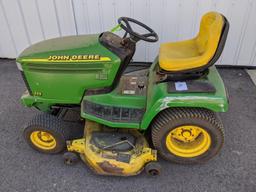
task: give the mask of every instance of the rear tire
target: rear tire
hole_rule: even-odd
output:
[[[215,113],[206,109],[198,108],[170,108],[163,111],[156,117],[151,126],[152,140],[154,146],[157,150],[160,156],[169,161],[182,164],[188,164],[203,163],[214,157],[219,152],[223,145],[224,141],[224,135],[223,126],[220,120]]]
[[[66,138],[67,140],[69,134],[67,130],[61,125],[61,120],[60,120],[56,117],[49,114],[43,113],[44,114],[39,114],[34,117],[25,127],[23,134],[26,142],[34,149],[40,152],[45,153],[54,154],[58,153],[62,151],[66,148]]]

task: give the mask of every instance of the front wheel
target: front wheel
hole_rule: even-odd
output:
[[[159,114],[156,118],[152,124],[152,141],[154,146],[158,151],[161,156],[165,159],[177,163],[186,164],[203,163],[215,156],[219,152],[223,145],[224,141],[224,135],[223,126],[219,119],[214,112],[210,111],[206,109],[196,108],[169,108]]]
[[[68,134],[67,130],[63,127],[61,125],[61,121],[56,117],[49,114],[39,114],[34,117],[26,126],[23,133],[25,139],[28,144],[34,149],[40,152],[54,154],[58,153],[62,151],[66,148],[66,144],[65,142],[67,138]]]

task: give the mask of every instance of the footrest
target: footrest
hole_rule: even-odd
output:
[[[188,81],[184,81],[172,82],[168,82],[168,87],[167,89],[168,93],[186,92],[189,93],[214,93],[216,92],[216,88],[210,83],[206,81],[196,80],[190,80]]]

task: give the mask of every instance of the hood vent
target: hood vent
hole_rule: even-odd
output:
[[[36,71],[55,72],[65,72],[69,71],[74,72],[91,72],[100,71],[104,69],[104,65],[106,64],[98,63],[82,63],[76,64],[72,63],[72,64],[63,63],[53,64],[54,63],[46,64],[40,64],[36,63],[38,64],[27,64],[30,71]]]

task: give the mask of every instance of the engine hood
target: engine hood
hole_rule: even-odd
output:
[[[60,37],[43,41],[30,46],[21,53],[17,58],[17,62],[24,64],[25,63],[36,63],[63,62],[72,62],[83,61],[96,60],[107,61],[111,59],[108,57],[104,57],[104,53],[108,55],[109,51],[104,47],[100,44],[98,40],[99,34],[94,34],[92,35],[86,35],[72,36]]]

